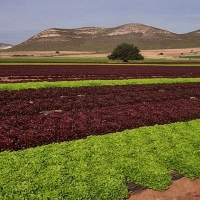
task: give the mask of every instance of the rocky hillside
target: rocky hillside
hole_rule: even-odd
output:
[[[12,45],[3,43],[0,43],[0,49],[7,49],[12,47]]]
[[[168,31],[145,25],[141,24],[135,24],[131,23],[133,24],[128,24],[117,27],[111,28],[87,27],[80,28],[74,29],[63,29],[53,28],[45,30],[36,35],[32,37],[26,41],[12,48],[14,50],[64,50],[85,51],[89,51],[108,52],[112,51],[115,46],[124,42],[130,43],[136,45],[141,49],[148,49],[171,48],[181,48],[200,47],[200,30],[184,34],[176,34]]]

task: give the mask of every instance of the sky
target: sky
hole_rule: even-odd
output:
[[[0,0],[0,43],[6,43],[14,45],[18,44],[28,39],[34,35],[44,30],[51,28],[64,28],[97,27],[114,27],[130,23],[139,23],[163,29],[175,33],[186,33],[200,29],[200,0]]]

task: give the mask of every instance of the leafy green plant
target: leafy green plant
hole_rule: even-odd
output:
[[[176,171],[192,179],[200,178],[200,160],[199,145],[200,139],[199,135],[200,119],[192,121],[175,123],[166,125],[157,125],[150,127],[143,127],[136,129],[119,132],[102,136],[91,136],[85,139],[57,144],[53,144],[14,152],[0,152],[0,199],[8,200],[13,199],[77,199],[90,199],[94,200],[105,199],[110,200],[123,199],[129,195],[126,186],[126,182],[133,182],[157,190],[167,189],[171,181],[170,171]]]
[[[153,78],[149,79],[134,79],[114,80],[92,80],[72,81],[65,81],[49,82],[45,81],[41,82],[36,82],[16,83],[4,83],[0,84],[0,91],[7,90],[15,90],[30,89],[47,88],[66,87],[76,87],[95,86],[111,86],[122,85],[151,84],[164,84],[169,83],[167,84],[178,83],[179,83],[200,82],[200,78]]]

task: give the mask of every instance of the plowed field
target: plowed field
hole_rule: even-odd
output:
[[[2,91],[0,97],[0,151],[9,150],[16,150],[57,142],[73,140],[84,138],[90,135],[98,135],[144,126],[170,123],[180,121],[185,121],[200,118],[200,83],[187,83],[183,84],[172,84],[142,85],[138,86],[134,85],[120,86],[89,87],[73,88],[62,88],[13,91]]]
[[[75,66],[75,65],[62,66],[56,65],[58,66],[36,66],[0,66],[0,82],[14,82],[37,81],[42,81],[46,80],[50,81],[67,80],[84,80],[91,79],[89,80],[104,79],[122,79],[141,78],[170,77],[168,78],[183,77],[200,77],[200,67],[194,66],[149,66],[151,65],[145,66],[121,65],[93,65],[95,66],[89,65],[79,65]]]

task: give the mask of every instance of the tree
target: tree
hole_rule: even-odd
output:
[[[115,46],[117,47],[113,50],[112,54],[108,55],[108,58],[114,60],[116,59],[123,60],[123,62],[128,62],[128,60],[143,60],[144,58],[140,53],[140,51],[137,46],[131,45],[133,44],[122,43],[122,44]]]

